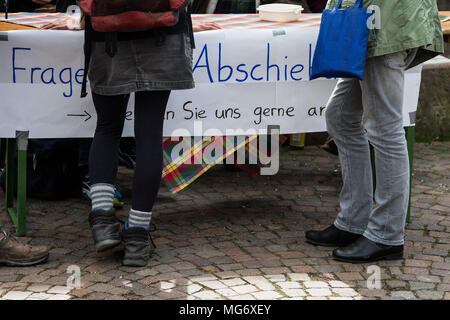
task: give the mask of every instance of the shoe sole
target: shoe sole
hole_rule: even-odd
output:
[[[306,242],[310,244],[319,246],[328,247],[343,247],[348,245],[352,243],[342,244],[322,243],[307,239],[306,238]]]
[[[104,240],[100,241],[95,244],[95,248],[97,252],[101,252],[106,251],[113,248],[117,246],[121,243],[121,240],[117,240],[107,239],[108,240]]]
[[[8,266],[15,266],[22,267],[31,266],[42,263],[48,260],[49,254],[39,258],[27,260],[19,260],[9,259],[4,261],[0,261],[0,264]]]
[[[338,257],[333,254],[333,259],[339,261],[350,263],[357,264],[369,263],[378,261],[383,260],[400,260],[404,258],[403,255],[403,253],[394,253],[396,254],[391,254],[368,260],[356,260]]]
[[[147,266],[148,262],[144,262],[140,260],[137,260],[125,259],[122,261],[122,265],[132,267],[143,267]]]

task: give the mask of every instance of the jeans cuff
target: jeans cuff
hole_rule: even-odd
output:
[[[366,230],[363,235],[366,238],[374,242],[379,243],[384,245],[395,246],[403,245],[404,243],[404,239],[398,240],[386,240],[373,235],[367,230]]]
[[[339,229],[343,231],[350,232],[355,234],[359,234],[362,235],[365,231],[364,229],[354,228],[356,227],[351,227],[341,223],[337,218],[334,223],[334,226]]]

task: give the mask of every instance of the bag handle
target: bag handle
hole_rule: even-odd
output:
[[[355,4],[354,4],[353,8],[361,8],[363,4],[363,0],[356,0]],[[339,0],[339,1],[336,7],[334,8],[337,10],[339,9],[343,1],[344,0]]]

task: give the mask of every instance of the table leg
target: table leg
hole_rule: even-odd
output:
[[[18,219],[16,227],[16,233],[21,236],[26,230],[27,201],[27,156],[28,140],[29,132],[17,132],[16,138],[17,142],[18,156],[18,172],[17,195],[17,215]]]
[[[16,132],[16,139],[8,139],[7,146],[6,181],[6,204],[7,210],[15,226],[17,235],[22,235],[26,232],[27,198],[26,194],[27,186],[27,158],[28,136],[28,132]],[[16,168],[15,167],[14,154],[16,142],[17,144],[18,155],[17,178],[17,210],[14,206],[14,196],[15,182],[14,176]]]
[[[14,207],[14,193],[15,183],[14,179],[15,165],[14,159],[15,143],[15,139],[7,139],[6,144],[6,168],[5,166],[6,174],[6,187],[5,185],[6,193],[6,207],[8,212],[12,211]],[[13,216],[10,217],[14,220]]]

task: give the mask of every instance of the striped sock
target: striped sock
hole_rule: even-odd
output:
[[[108,211],[112,209],[114,200],[115,189],[113,185],[108,184],[104,183],[99,183],[91,185],[90,190],[90,196],[92,203],[92,210],[98,210],[100,209]]]
[[[128,222],[128,226],[131,227],[139,227],[143,228],[148,229],[150,224],[152,212],[145,212],[132,209],[131,208],[129,215]]]

